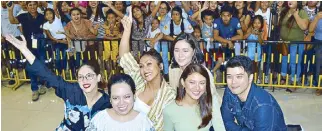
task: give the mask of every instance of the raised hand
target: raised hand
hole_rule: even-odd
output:
[[[22,39],[22,40],[23,41],[19,40],[12,35],[10,34],[11,35],[7,35],[5,36],[6,40],[16,47],[16,48],[20,50],[28,48],[27,47],[27,43],[25,37],[22,35],[20,35]]]
[[[127,31],[130,32],[131,31],[132,23],[132,11],[129,11],[129,16],[124,15],[124,16],[121,21],[122,24],[124,28],[124,31],[127,32]]]

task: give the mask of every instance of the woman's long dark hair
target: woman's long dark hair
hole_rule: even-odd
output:
[[[182,33],[178,35],[175,40],[172,44],[171,48],[171,52],[170,53],[172,57],[171,68],[175,68],[179,67],[179,66],[174,57],[174,50],[175,46],[178,41],[183,40],[188,43],[193,50],[194,50],[195,54],[193,56],[192,62],[190,63],[196,63],[200,64],[204,62],[204,56],[200,48],[200,46],[198,42],[195,37],[191,34],[183,32],[180,32]]]
[[[204,93],[205,94],[202,94],[198,100],[198,103],[200,111],[200,117],[202,118],[202,122],[201,123],[198,127],[198,129],[205,127],[206,127],[212,118],[212,97],[210,83],[210,78],[207,71],[202,65],[198,64],[191,64],[187,66],[183,72],[180,78],[179,86],[177,90],[177,94],[176,99],[178,101],[182,101],[185,96],[187,94],[185,89],[181,82],[181,80],[185,81],[189,75],[190,75],[193,73],[198,73],[206,78],[206,89]]]
[[[100,73],[100,67],[97,61],[93,59],[91,60],[89,60],[86,64],[82,64],[77,70],[76,72],[76,76],[78,76],[78,73],[79,69],[80,69],[84,66],[86,66],[91,69],[91,70],[95,72],[96,75],[99,75]],[[100,81],[97,86],[98,86],[98,89],[102,89],[106,88],[106,82]]]
[[[123,10],[121,11],[124,15],[126,12],[126,6],[127,8],[126,3],[125,1],[121,1],[123,5]],[[118,1],[114,1],[112,5],[115,6],[115,3]]]
[[[94,19],[95,22],[96,20],[97,22],[98,18],[103,18],[101,19],[105,20],[104,13],[103,15],[102,7],[103,7],[100,1],[96,1],[98,2],[96,9],[96,13]],[[93,12],[90,6],[88,5],[86,9],[87,17],[87,19],[90,19],[93,13]]]
[[[233,17],[235,17],[239,19],[240,19],[239,14],[239,12],[237,8],[236,10],[235,3],[234,1],[233,13]],[[245,1],[243,1],[244,6],[242,12],[242,16],[245,15],[245,17],[248,13],[247,6],[247,2]]]
[[[287,14],[290,9],[288,5],[282,10],[282,11],[280,15],[279,25],[282,26],[282,22],[286,17]],[[293,15],[287,20],[287,27],[290,28],[292,27],[295,21],[295,19]],[[297,8],[299,11],[302,10],[303,6],[301,1],[297,1]]]
[[[132,13],[133,13],[135,8],[137,8],[141,11],[143,18],[143,29],[141,29],[144,30],[145,26],[145,21],[146,15],[144,11],[138,6],[136,6],[132,5]],[[132,16],[135,21],[136,21],[137,25],[137,29],[142,30],[140,29],[139,26],[141,24],[139,24],[137,19],[136,18]]]
[[[50,8],[46,8],[44,12],[44,14],[46,17],[46,12],[48,12],[48,11],[52,13],[53,15],[53,21],[54,21],[56,16],[54,10]],[[46,22],[48,21],[45,16],[45,23]]]
[[[253,26],[253,24],[256,19],[258,19],[259,20],[261,24],[260,31],[261,33],[263,30],[264,24],[264,20],[263,16],[259,15],[256,15],[251,21],[250,25],[251,25],[252,28]]]
[[[175,11],[179,12],[181,20],[181,32],[184,32],[184,24],[183,20],[184,20],[182,13],[182,9],[178,6],[177,6],[173,8],[171,14],[172,16],[174,11]],[[173,36],[174,34],[174,26],[173,21],[171,18],[170,25],[170,36]]]
[[[62,10],[62,6],[63,2],[66,2],[69,6],[71,2],[67,1],[58,1],[57,6],[57,7],[59,14],[60,17],[63,24],[65,21],[66,24],[72,20],[68,18]]]

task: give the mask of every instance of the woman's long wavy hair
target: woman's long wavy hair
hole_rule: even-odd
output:
[[[212,97],[210,83],[210,78],[206,69],[200,64],[190,64],[190,65],[186,67],[182,74],[180,78],[180,82],[181,80],[185,81],[187,78],[189,76],[194,73],[198,73],[206,78],[206,89],[204,93],[205,94],[202,94],[198,100],[198,104],[200,113],[200,117],[202,118],[202,122],[201,123],[198,127],[198,129],[205,127],[206,127],[212,118]],[[183,99],[187,94],[185,89],[181,82],[178,83],[180,83],[178,88],[177,91],[176,101],[182,101]]]
[[[281,12],[280,16],[279,25],[282,26],[282,22],[286,17],[287,14],[290,9],[288,5],[287,5]],[[294,25],[295,19],[293,15],[287,20],[287,27],[290,28]],[[297,8],[299,11],[303,9],[303,6],[301,1],[297,1]]]

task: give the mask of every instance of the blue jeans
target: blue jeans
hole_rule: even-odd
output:
[[[74,55],[69,58],[69,63],[68,61],[69,65],[70,70],[71,68],[72,74],[74,76],[73,79],[75,79],[76,72],[76,68],[77,70],[80,66],[81,56],[81,52],[76,52],[76,55]]]
[[[61,69],[66,69],[67,61],[67,54],[66,56],[67,45],[62,43],[56,43],[55,45],[54,43],[55,53],[55,63],[56,69],[60,72],[63,70]],[[62,55],[62,59],[61,57]]]
[[[315,44],[314,51],[315,49],[315,59],[316,57],[315,62],[315,77],[314,79],[316,83],[313,84],[317,85],[320,79],[319,78],[320,73],[322,75],[321,71],[322,65],[322,44],[321,44],[322,42],[322,40],[316,40],[316,39],[313,41],[317,41],[321,42],[320,44]]]
[[[37,38],[37,49],[31,49],[31,51],[35,56],[38,59],[42,62],[45,63],[46,55],[46,48],[45,50],[46,44],[46,39],[45,41],[44,36],[43,34],[39,34],[34,36],[36,37],[34,38]],[[27,72],[29,77],[30,77],[31,86],[31,90],[33,91],[37,91],[38,90],[38,86],[40,83],[37,76],[33,74],[31,74]]]
[[[293,45],[289,45],[290,59],[289,67],[287,65],[287,56],[283,56],[282,59],[282,69],[281,74],[282,76],[286,76],[286,75],[288,68],[290,68],[291,72],[291,80],[294,81],[294,77],[296,72],[296,76],[297,80],[295,81],[298,81],[300,77],[302,64],[302,57],[304,50],[304,44],[291,44]],[[296,54],[298,54],[298,62],[296,65]]]
[[[168,42],[164,41],[161,41],[157,47],[156,49],[160,54],[160,48],[162,52],[163,65],[164,69],[164,74],[168,74],[169,70],[169,66],[168,53],[169,48],[168,47]]]

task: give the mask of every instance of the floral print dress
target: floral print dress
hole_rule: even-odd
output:
[[[104,91],[100,90],[98,91],[102,93],[102,96],[90,109],[87,105],[86,98],[78,83],[70,83],[65,81],[62,77],[54,75],[43,63],[36,59],[32,65],[28,64],[26,70],[31,73],[38,76],[43,80],[47,81],[49,87],[55,88],[55,94],[64,100],[65,104],[64,118],[61,123],[56,129],[58,131],[88,131],[89,124],[91,119],[96,115],[96,113],[107,108],[111,108],[110,100],[108,95]]]

